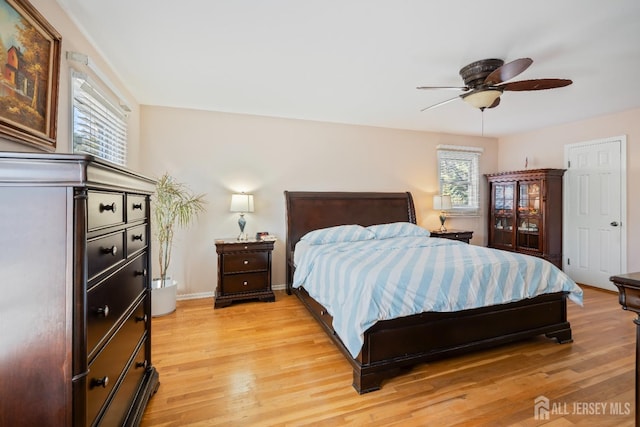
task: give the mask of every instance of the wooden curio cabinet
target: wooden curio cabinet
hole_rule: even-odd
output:
[[[537,169],[531,170],[497,173],[485,175],[489,184],[490,195],[489,218],[489,247],[517,252],[541,257],[551,262],[559,268],[562,268],[562,212],[563,206],[562,185],[563,169]]]

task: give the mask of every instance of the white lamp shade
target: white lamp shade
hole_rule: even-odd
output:
[[[464,101],[476,108],[487,108],[491,106],[495,101],[503,93],[499,90],[488,89],[490,90],[486,90],[475,92],[463,97]]]
[[[247,194],[241,193],[243,194],[233,194],[231,199],[230,212],[236,212],[245,213],[254,211],[254,202],[253,195]]]
[[[447,195],[434,195],[433,198],[433,208],[436,210],[450,210],[452,207],[451,200],[451,196]]]

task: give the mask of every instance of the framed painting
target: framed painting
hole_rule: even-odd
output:
[[[49,151],[56,151],[56,134],[61,38],[57,32],[27,0],[0,0],[0,137],[22,142]]]

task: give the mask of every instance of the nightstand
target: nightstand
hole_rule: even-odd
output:
[[[257,240],[240,241],[233,239],[224,239],[215,241],[218,258],[218,280],[214,308],[225,307],[236,301],[255,299],[267,302],[275,302],[275,296],[271,287],[271,261],[274,242]]]
[[[432,237],[449,239],[462,241],[468,244],[473,235],[473,231],[467,231],[451,229],[450,230],[444,231],[436,230],[430,231],[430,236]]]

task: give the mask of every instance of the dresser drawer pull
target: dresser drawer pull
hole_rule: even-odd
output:
[[[113,213],[115,213],[117,209],[117,206],[115,202],[111,203],[113,204],[107,205],[100,203],[100,212],[109,211],[110,211]]]
[[[321,310],[320,313],[321,315],[325,315],[328,313],[324,310]]]
[[[102,248],[102,252],[105,254],[111,254],[112,256],[116,256],[118,252],[117,246],[115,245],[111,246],[113,247],[107,248]]]
[[[142,210],[143,208],[143,207],[142,203],[133,203],[132,206],[132,210],[138,210],[136,209]]]
[[[147,322],[148,318],[147,314],[142,315],[144,316],[138,316],[135,318],[136,322]]]
[[[101,315],[106,318],[106,317],[110,316],[109,315],[110,310],[108,305],[103,306],[105,307],[100,307],[96,309],[97,314]]]
[[[132,241],[134,241],[138,240],[143,241],[143,234],[138,234],[140,235],[132,235]]]
[[[243,286],[248,286],[248,281],[243,281]]]
[[[147,269],[142,269],[144,270],[138,270],[134,272],[134,275],[137,276],[141,276],[146,277],[147,275]]]
[[[91,384],[92,387],[101,387],[105,388],[108,386],[109,382],[109,377],[107,376],[102,377],[104,378],[96,378],[92,379]]]
[[[137,367],[135,368],[144,368],[146,369],[148,365],[148,361],[146,360],[142,361],[144,362],[136,362],[135,366]]]
[[[249,263],[249,261],[248,260],[244,260],[243,263],[244,265],[248,265]]]

